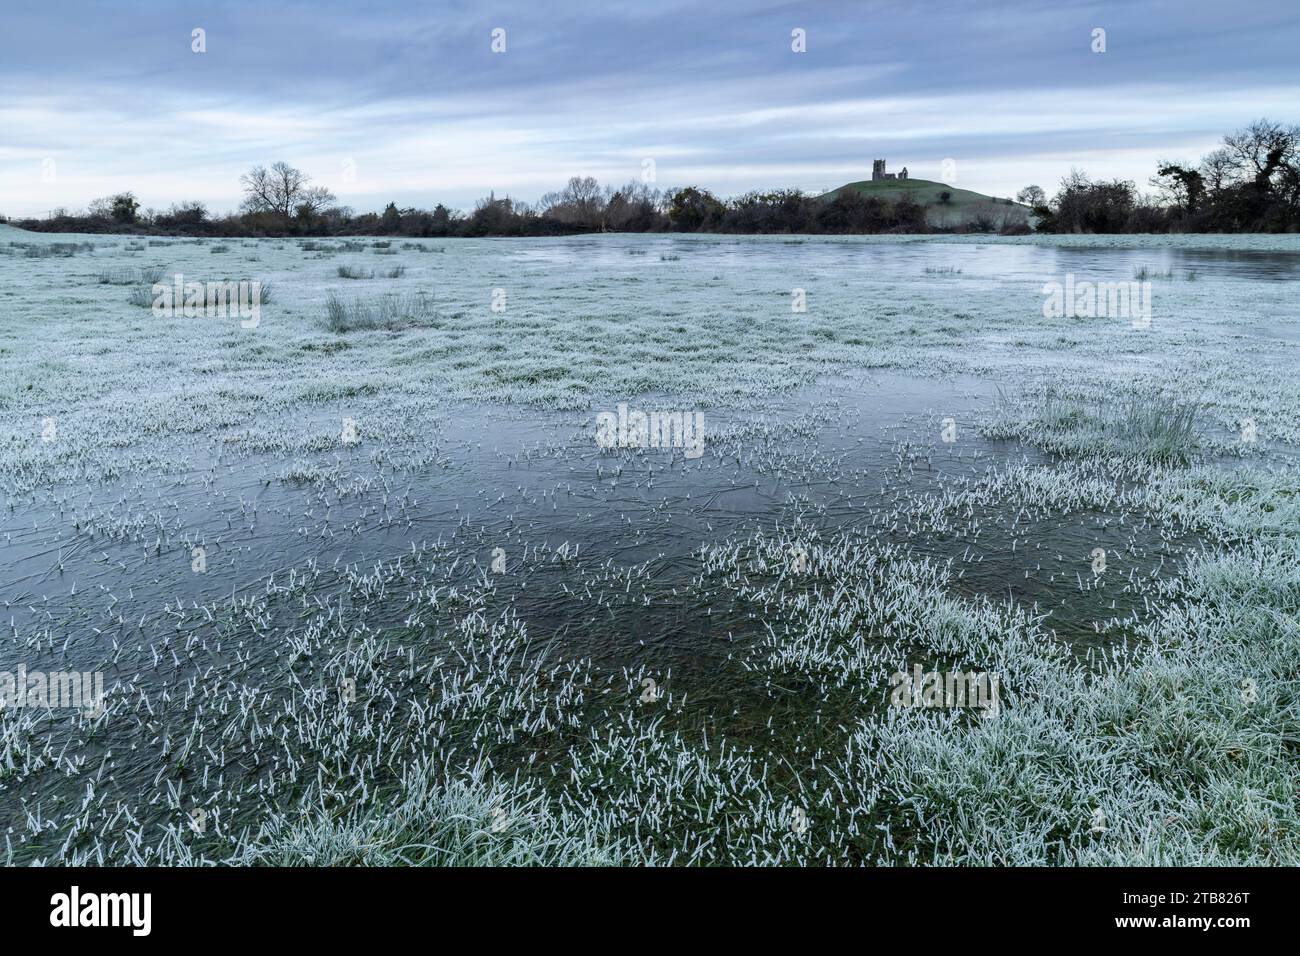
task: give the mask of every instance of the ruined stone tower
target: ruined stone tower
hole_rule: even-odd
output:
[[[905,166],[899,174],[886,173],[886,159],[877,159],[873,161],[872,174],[872,180],[891,180],[898,179],[903,180],[908,178],[907,170]]]

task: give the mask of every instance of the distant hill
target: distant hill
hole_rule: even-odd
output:
[[[16,243],[21,244],[42,244],[68,241],[66,233],[45,233],[26,230],[8,223],[0,223],[0,244]]]
[[[891,180],[867,180],[847,184],[823,194],[820,198],[829,202],[845,190],[854,190],[866,196],[873,196],[889,201],[895,201],[905,194],[926,208],[927,218],[931,225],[941,227],[952,227],[964,224],[979,215],[987,215],[997,227],[1012,222],[1028,222],[1030,211],[1027,206],[938,182],[919,179]],[[942,200],[944,192],[949,194],[947,201]]]

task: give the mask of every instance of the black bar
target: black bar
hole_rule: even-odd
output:
[[[614,940],[650,942],[699,924],[701,934],[763,932],[774,922],[808,934],[853,927],[867,939],[892,930],[943,940],[1132,938],[1185,939],[1191,934],[1231,943],[1251,929],[1280,930],[1295,874],[1286,870],[1239,869],[957,870],[552,870],[210,869],[11,869],[0,871],[0,914],[11,933],[104,938],[215,943],[319,943],[334,947],[350,939],[366,943],[433,931],[446,942],[448,929],[473,934],[477,945],[492,946],[507,938]],[[148,937],[135,937],[131,927],[52,927],[53,897],[76,886],[83,905],[87,894],[150,893]],[[1247,925],[1187,925],[1187,919],[1235,920],[1245,917]],[[1151,926],[1117,924],[1128,918],[1155,920]]]

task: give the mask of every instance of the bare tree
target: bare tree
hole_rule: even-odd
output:
[[[643,182],[632,181],[617,189],[607,188],[602,224],[604,228],[615,231],[644,231],[653,223],[660,200],[659,191]]]
[[[1032,207],[1037,207],[1046,205],[1047,197],[1045,191],[1040,187],[1036,185],[1029,185],[1019,191],[1016,197],[1017,201],[1025,205]]]
[[[296,215],[300,218],[310,218],[319,214],[335,203],[336,197],[325,187],[308,187],[303,189],[295,205]]]
[[[132,192],[128,191],[95,200],[90,203],[88,211],[90,216],[125,224],[136,223],[138,216],[138,211],[140,204]]]
[[[1249,126],[1223,137],[1223,144],[1232,160],[1249,175],[1256,176],[1270,172],[1285,160],[1294,161],[1296,156],[1296,140],[1300,138],[1300,129],[1294,126],[1283,126],[1267,120],[1257,120]]]
[[[1222,189],[1232,181],[1234,172],[1233,162],[1226,149],[1220,147],[1204,157],[1201,162],[1200,169],[1203,179],[1211,191],[1216,192]]]
[[[1300,163],[1298,148],[1300,141],[1300,128],[1283,126],[1265,119],[1261,119],[1238,131],[1224,137],[1224,159],[1242,180],[1252,180],[1262,188],[1267,188],[1278,170],[1295,170]]]
[[[572,177],[564,188],[557,193],[549,193],[542,197],[540,205],[545,215],[563,222],[587,226],[599,225],[605,206],[604,192],[595,178],[589,177]]]
[[[1217,204],[1232,229],[1261,228],[1265,219],[1272,222],[1271,228],[1279,228],[1282,222],[1293,222],[1300,209],[1300,127],[1282,125],[1263,118],[1223,138],[1223,145],[1202,160],[1199,174],[1211,195],[1224,200]],[[1249,189],[1254,198],[1243,197],[1241,189]]]
[[[241,208],[246,212],[275,214],[288,221],[293,211],[304,219],[318,214],[337,200],[327,188],[309,186],[310,180],[303,172],[279,160],[269,170],[259,165],[240,178],[245,190],[245,198]]]

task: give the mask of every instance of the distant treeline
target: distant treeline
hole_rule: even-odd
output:
[[[1016,197],[1032,206],[1037,219],[1038,232],[1069,233],[1112,233],[1293,232],[1300,228],[1300,126],[1285,127],[1263,119],[1224,137],[1222,145],[1193,166],[1170,161],[1160,163],[1150,183],[1156,193],[1141,196],[1131,180],[1094,181],[1078,170],[1066,177],[1050,203],[1038,187],[1027,187]]]
[[[864,234],[946,232],[1028,232],[1028,227],[1011,217],[997,219],[981,210],[957,227],[936,228],[927,222],[926,209],[905,193],[893,202],[846,188],[830,199],[793,190],[753,192],[726,201],[697,186],[659,191],[648,183],[634,182],[620,188],[602,187],[593,177],[573,177],[564,189],[544,196],[534,205],[492,195],[464,214],[440,204],[430,211],[388,204],[382,213],[355,213],[296,168],[279,161],[270,168],[257,167],[241,178],[246,196],[238,213],[213,218],[201,202],[178,203],[163,211],[143,209],[131,191],[95,201],[85,213],[71,214],[61,209],[44,220],[15,220],[15,224],[34,231],[94,233],[106,232],[230,237],[383,235],[422,237],[550,236],[597,232],[660,232]],[[1300,128],[1261,120],[1223,138],[1223,145],[1194,165],[1163,161],[1150,181],[1156,192],[1143,195],[1131,180],[1095,181],[1076,169],[1064,181],[1051,199],[1039,186],[1027,186],[1016,198],[1033,209],[1037,231],[1058,233],[1185,232],[1288,232],[1300,229]]]
[[[239,213],[212,218],[201,202],[179,203],[165,211],[141,210],[134,195],[128,192],[96,201],[86,213],[55,212],[49,219],[14,221],[25,229],[52,232],[114,232],[227,237],[385,235],[416,237],[554,236],[598,232],[854,233],[928,232],[924,207],[907,197],[892,202],[849,190],[830,201],[792,190],[748,194],[725,202],[698,186],[663,191],[636,181],[619,188],[602,187],[593,177],[572,178],[563,190],[543,197],[536,205],[493,196],[478,202],[472,212],[462,213],[440,204],[431,210],[400,208],[390,202],[382,213],[354,213],[350,208],[334,205],[332,193],[318,188],[306,199],[297,193],[310,188],[304,175],[286,164],[277,163],[269,174],[279,179],[278,195],[246,199]],[[992,231],[993,225],[976,224],[981,231]]]

